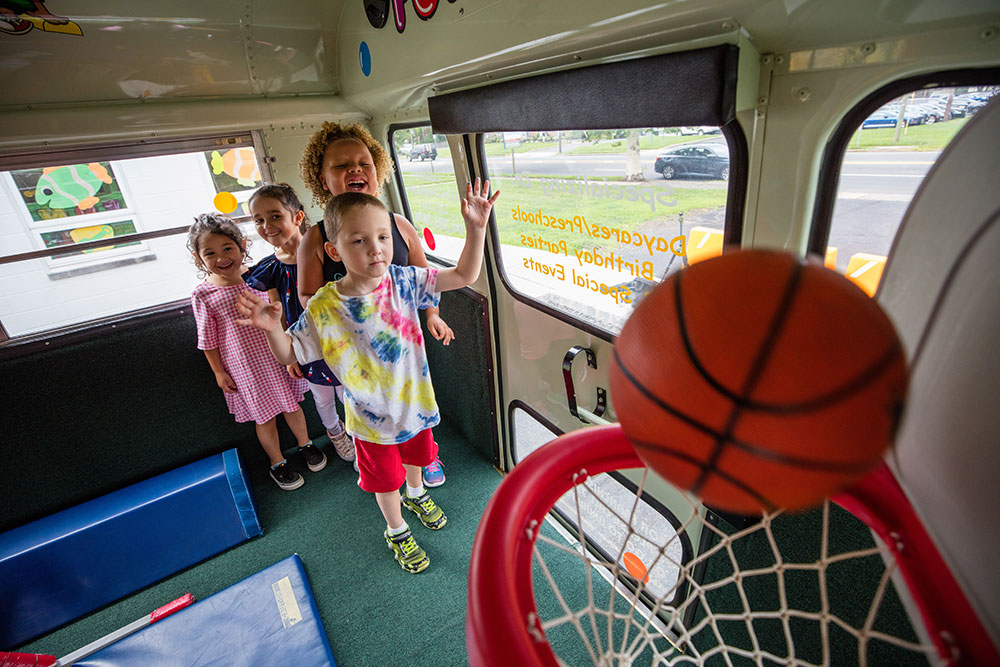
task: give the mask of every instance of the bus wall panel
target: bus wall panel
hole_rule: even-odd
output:
[[[455,426],[482,457],[495,464],[498,449],[494,415],[493,384],[491,354],[488,341],[488,331],[484,329],[486,318],[483,299],[470,289],[442,293],[440,306],[440,315],[455,333],[455,339],[446,347],[425,333],[429,367],[437,400],[442,418]],[[446,460],[446,452],[441,455]]]
[[[202,351],[197,349],[195,322],[187,308],[165,318],[132,326],[108,327],[85,339],[62,344],[55,338],[42,350],[0,361],[5,407],[0,413],[0,453],[5,463],[0,469],[0,531],[7,530],[224,450],[238,448],[249,466],[264,466],[267,461],[251,423],[236,424],[231,416]],[[324,433],[309,393],[303,403],[311,435]],[[296,444],[279,419],[283,447]]]

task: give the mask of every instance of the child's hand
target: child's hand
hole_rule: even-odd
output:
[[[477,176],[474,186],[467,183],[466,197],[461,201],[461,212],[467,226],[472,229],[485,229],[494,203],[500,192],[499,190],[493,193],[492,197],[486,199],[485,194],[489,192],[489,183],[488,179],[480,190],[480,181]]]
[[[302,379],[304,377],[298,364],[287,365],[286,368],[287,371],[290,376],[295,379]]]
[[[454,338],[454,332],[437,313],[428,313],[426,317],[426,322],[427,328],[432,337],[442,342],[442,344],[447,346]]]
[[[246,317],[236,320],[237,324],[255,327],[264,331],[271,331],[280,326],[283,313],[281,303],[277,302],[270,303],[266,302],[260,297],[249,290],[242,290],[238,296],[237,303],[237,310]]]
[[[217,383],[224,393],[236,393],[237,389],[236,385],[229,374],[225,371],[215,374]]]

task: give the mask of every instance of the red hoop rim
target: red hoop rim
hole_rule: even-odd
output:
[[[564,435],[530,454],[505,477],[488,503],[474,541],[469,570],[466,642],[471,667],[490,667],[499,655],[512,664],[553,667],[559,664],[542,631],[537,616],[531,581],[533,547],[545,517],[560,497],[585,478],[616,470],[645,467],[618,424],[584,428]],[[961,665],[1000,664],[1000,654],[889,469],[883,464],[856,486],[832,499],[876,531],[891,551],[921,615],[931,639],[945,663]],[[528,618],[534,618],[534,630],[528,631]]]
[[[584,468],[588,476],[621,469],[644,467],[619,425],[587,427],[564,435],[530,454],[506,476],[487,505],[474,541],[469,571],[469,590],[466,626],[466,641],[470,664],[475,667],[496,665],[495,656],[502,656],[511,664],[530,666],[555,666],[559,663],[546,641],[535,641],[528,632],[526,619],[536,611],[531,583],[531,563],[533,546],[545,517],[558,499],[580,481],[577,475]]]

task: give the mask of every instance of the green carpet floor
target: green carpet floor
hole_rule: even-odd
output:
[[[346,667],[416,664],[446,666],[467,664],[464,634],[468,566],[473,539],[483,510],[502,477],[457,431],[444,422],[435,431],[448,481],[431,494],[448,516],[448,524],[438,532],[427,530],[410,512],[403,512],[417,539],[432,560],[428,570],[416,576],[403,572],[395,562],[382,537],[384,522],[372,495],[357,488],[353,466],[338,459],[330,446],[326,448],[330,462],[325,470],[311,474],[300,460],[290,459],[306,478],[306,485],[293,492],[280,491],[270,480],[264,466],[250,465],[249,474],[254,488],[264,534],[40,638],[16,650],[61,656],[137,619],[188,591],[201,600],[297,552],[302,560],[337,663]]]

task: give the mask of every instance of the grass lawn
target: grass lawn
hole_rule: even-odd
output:
[[[860,150],[890,147],[913,150],[942,150],[969,119],[961,118],[944,122],[905,128],[900,134],[899,141],[895,140],[896,128],[882,128],[859,130],[853,135],[848,145],[848,150]]]
[[[591,227],[602,226],[627,230],[634,230],[648,223],[675,222],[679,214],[694,210],[724,207],[727,191],[722,189],[684,188],[657,182],[635,185],[605,181],[589,181],[589,191],[576,190],[574,182],[565,190],[552,188],[556,181],[532,177],[526,187],[524,180],[501,177],[492,180],[493,189],[502,191],[495,210],[502,244],[521,245],[521,235],[540,235],[551,242],[565,241],[569,249],[612,248],[617,242],[592,238],[571,229],[562,230],[517,220],[517,210],[570,220],[580,215]],[[415,225],[420,232],[426,225],[435,234],[463,237],[465,233],[453,182],[428,184],[407,190]],[[647,201],[629,201],[628,195],[640,196],[640,191]]]

